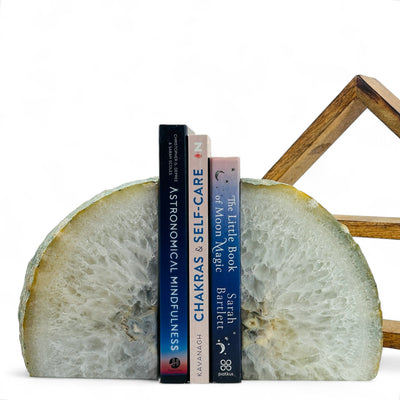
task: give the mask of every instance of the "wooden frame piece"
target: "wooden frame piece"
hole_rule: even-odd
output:
[[[367,108],[374,114],[390,129],[400,138],[400,100],[394,95],[376,79],[360,75],[356,75],[349,83],[285,153],[271,169],[264,175],[262,179],[270,179],[290,184],[294,184],[325,152]],[[400,218],[359,216],[336,215],[337,219],[348,227],[352,236],[391,239],[400,239]],[[400,321],[383,320],[383,346],[400,349]]]

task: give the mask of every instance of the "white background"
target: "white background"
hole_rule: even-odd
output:
[[[377,378],[370,382],[245,382],[239,385],[194,385],[168,386],[141,381],[29,379],[19,349],[17,309],[27,263],[46,234],[75,207],[99,192],[125,182],[158,175],[157,136],[159,123],[187,123],[197,134],[210,134],[214,156],[240,155],[243,176],[260,178],[357,73],[377,78],[396,95],[400,96],[399,36],[400,0],[329,1],[183,0],[95,0],[13,0],[3,0],[0,9],[0,169],[1,173],[0,216],[1,273],[0,284],[0,399],[101,398],[155,398],[160,396],[198,399],[213,395],[217,398],[253,398],[257,396],[286,399],[400,399],[400,351],[385,349]],[[399,216],[400,140],[367,110],[296,185],[335,213]],[[385,318],[400,319],[398,286],[400,242],[387,240],[359,239],[377,282]]]

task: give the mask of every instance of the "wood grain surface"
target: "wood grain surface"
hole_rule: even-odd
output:
[[[369,237],[385,239],[400,239],[400,218],[388,217],[359,216],[335,215],[335,218],[348,227],[349,230],[352,236],[361,237]]]
[[[263,177],[263,179],[270,179],[293,185],[329,148],[362,113],[367,108],[381,120],[391,130],[400,138],[400,100],[376,79],[357,74],[339,94]],[[400,218],[363,216],[355,216],[337,215],[336,218],[342,223],[346,225],[353,236],[362,237],[369,237],[387,239],[400,239]],[[383,343],[384,347],[400,349],[400,321],[383,320]]]

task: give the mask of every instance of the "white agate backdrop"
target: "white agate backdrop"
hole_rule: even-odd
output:
[[[211,135],[213,155],[241,157],[243,177],[261,178],[286,150],[355,75],[362,74],[376,78],[396,95],[400,97],[400,75],[399,38],[400,0],[333,1],[185,0],[58,0],[2,0],[0,8],[0,136],[1,205],[0,354],[0,399],[107,398],[153,398],[185,396],[194,400],[211,396],[225,398],[338,399],[400,399],[400,350],[384,349],[379,374],[372,382],[244,382],[239,385],[165,385],[144,381],[41,379],[28,377],[19,348],[17,310],[27,264],[45,235],[65,216],[83,202],[105,189],[158,174],[158,124],[186,123],[197,133]],[[400,139],[367,110],[329,150],[295,185],[316,199],[332,213],[389,216],[399,216]],[[400,241],[358,238],[378,284],[384,319],[399,319]]]

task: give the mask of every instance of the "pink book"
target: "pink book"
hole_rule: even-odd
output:
[[[208,224],[208,161],[210,154],[210,143],[208,135],[193,135],[188,137],[188,196],[189,260],[189,324],[190,340],[189,344],[190,378],[190,383],[208,383],[210,379],[209,362],[209,255],[208,243],[209,241]]]

